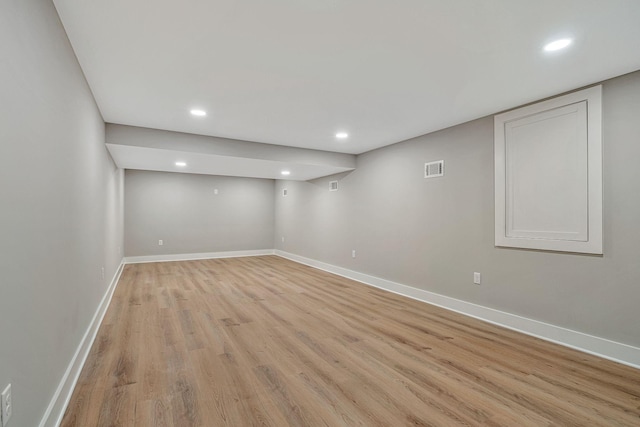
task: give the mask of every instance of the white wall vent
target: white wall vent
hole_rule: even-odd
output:
[[[338,181],[332,181],[329,183],[330,185],[329,191],[337,191],[338,189]]]
[[[284,197],[288,195],[288,191],[286,188],[282,190],[282,196]]]
[[[425,163],[424,177],[427,178],[439,177],[444,176],[444,159],[439,161]]]

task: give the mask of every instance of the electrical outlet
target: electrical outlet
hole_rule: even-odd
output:
[[[474,284],[480,285],[481,283],[481,273],[477,272],[474,272],[473,280]]]
[[[217,189],[218,188],[214,189],[214,195],[218,195],[219,194],[219,190]]]
[[[11,384],[8,384],[4,391],[2,392],[1,397],[1,405],[2,425],[3,427],[7,425],[9,420],[12,415],[12,405],[11,388]]]
[[[352,250],[352,258],[356,258],[356,250],[354,250],[356,249]]]
[[[101,275],[103,281],[105,278],[105,270],[104,265],[101,269]]]
[[[163,244],[163,240],[159,240],[158,243],[159,246],[162,246]]]
[[[285,241],[285,237],[283,236],[281,238],[283,244]]]

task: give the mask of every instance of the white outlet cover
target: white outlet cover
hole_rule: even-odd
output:
[[[481,273],[478,272],[474,272],[474,284],[481,284]]]

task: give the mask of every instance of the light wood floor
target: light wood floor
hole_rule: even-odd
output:
[[[277,426],[501,426],[640,426],[640,371],[523,335],[272,256],[130,265],[126,267],[65,415],[62,426]]]

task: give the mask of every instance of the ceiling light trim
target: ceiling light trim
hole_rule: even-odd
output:
[[[546,52],[555,52],[566,49],[573,44],[573,39],[569,38],[561,38],[548,43],[544,46],[543,50]]]
[[[204,110],[200,109],[191,109],[190,112],[191,115],[198,117],[205,117],[207,114],[208,113]]]

